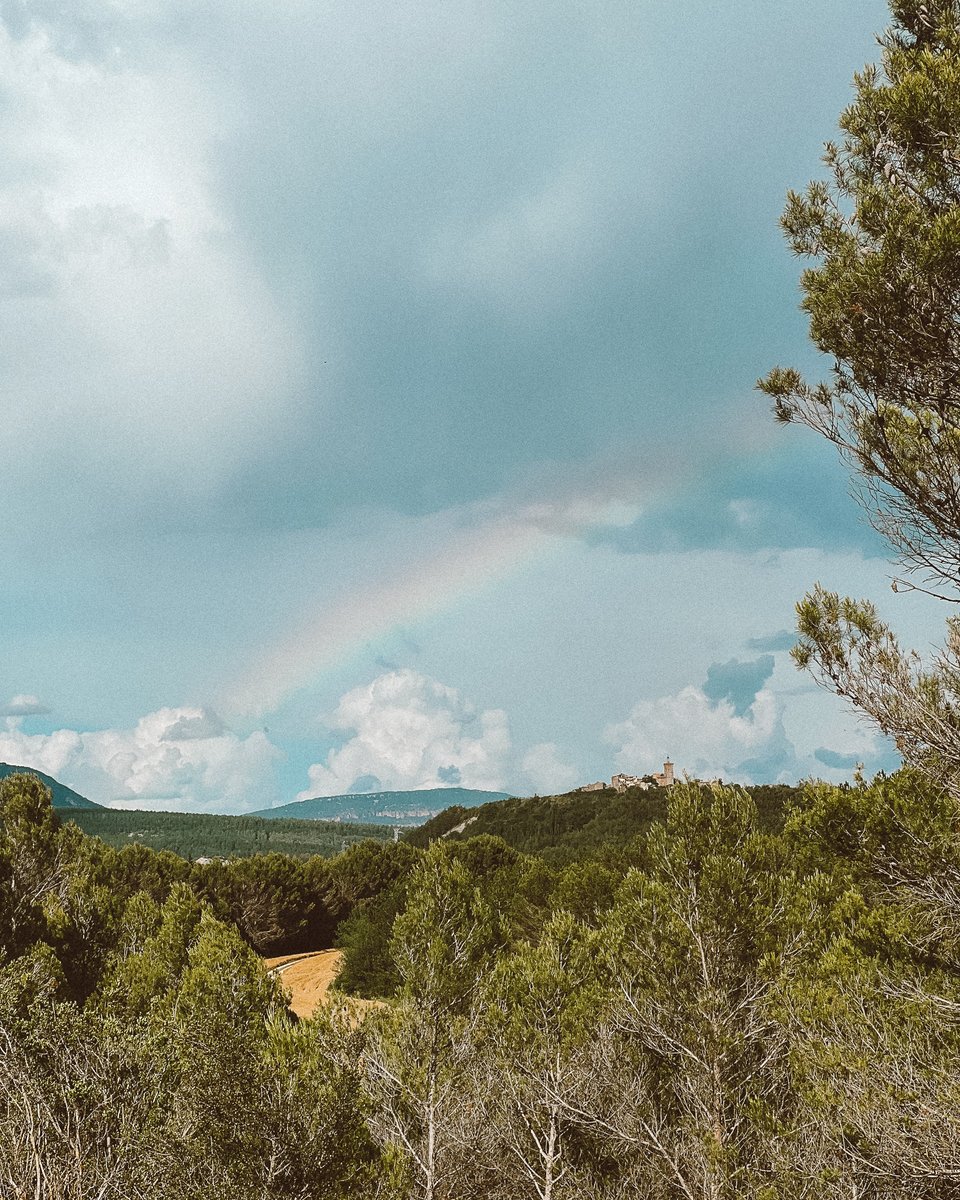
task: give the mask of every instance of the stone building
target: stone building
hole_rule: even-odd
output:
[[[663,765],[663,772],[643,777],[625,774],[617,774],[612,777],[611,786],[616,792],[623,792],[630,788],[640,788],[645,790],[654,785],[667,788],[672,787],[676,781],[674,773],[674,765],[670,760],[666,760]]]
[[[672,787],[676,781],[674,775],[674,765],[671,761],[666,760],[663,765],[663,773],[658,773],[653,775],[654,782],[661,787]]]
[[[624,774],[617,774],[612,777],[611,785],[614,790],[621,793],[625,791],[629,788],[635,787],[646,789],[651,786],[649,781],[637,776]]]
[[[663,765],[663,772],[640,776],[623,773],[613,775],[609,785],[601,781],[582,785],[574,790],[579,793],[604,791],[609,788],[618,793],[622,793],[631,788],[646,790],[654,786],[668,788],[673,786],[676,782],[674,771],[674,765],[670,760],[666,760]]]

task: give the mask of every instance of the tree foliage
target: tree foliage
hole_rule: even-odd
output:
[[[960,10],[954,0],[900,0],[892,5],[893,23],[882,39],[882,61],[855,76],[856,99],[840,117],[840,139],[827,145],[825,159],[831,177],[790,195],[782,223],[794,253],[817,261],[801,278],[813,342],[833,360],[833,383],[809,385],[795,371],[776,368],[762,383],[782,421],[802,421],[835,442],[855,469],[870,518],[911,565],[954,594],[960,584],[960,495],[957,472],[960,455],[960,411],[956,402],[960,375]]]
[[[91,836],[95,836],[118,850],[135,842],[156,851],[169,851],[187,859],[240,857],[256,854],[280,853],[301,858],[316,855],[331,857],[362,840],[391,841],[394,833],[389,826],[306,819],[273,818],[205,813],[178,813],[112,809],[60,809],[62,816]]]
[[[302,913],[303,863],[274,871],[270,856],[205,894],[189,866],[145,851],[115,852],[53,819],[47,795],[24,776],[1,783],[0,913],[0,1177],[10,1194],[112,1200],[143,1194],[169,1200],[331,1200],[362,1195],[385,1200],[694,1200],[828,1198],[954,1200],[960,1178],[960,859],[952,801],[925,776],[904,772],[850,789],[815,785],[793,795],[781,829],[770,829],[744,790],[679,785],[670,792],[665,820],[647,830],[628,859],[588,857],[557,870],[493,838],[353,850],[309,877],[331,913],[379,913],[379,933],[397,993],[357,1022],[357,1010],[331,1008],[305,1023],[294,1019],[250,944],[250,910],[259,887],[268,912]]]
[[[836,445],[851,468],[855,489],[873,525],[888,539],[909,574],[893,587],[920,588],[954,602],[960,599],[960,85],[960,8],[955,0],[895,0],[892,24],[881,39],[882,59],[855,76],[855,99],[840,117],[840,138],[826,146],[828,177],[789,197],[782,224],[794,253],[813,262],[802,274],[803,301],[814,343],[832,359],[832,381],[809,384],[793,369],[777,368],[759,383],[781,421],[804,423]],[[960,771],[960,621],[950,617],[944,646],[927,666],[903,648],[871,602],[850,600],[819,586],[800,603],[797,661],[867,714],[894,741],[905,760],[923,768],[956,792]]]

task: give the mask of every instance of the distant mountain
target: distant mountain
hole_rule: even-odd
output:
[[[493,801],[508,799],[509,793],[451,787],[411,791],[387,791],[363,794],[348,794],[308,799],[258,811],[250,815],[267,819],[284,818],[367,823],[396,826],[417,826],[432,818],[448,807],[474,808]]]
[[[37,777],[51,791],[53,807],[60,809],[81,809],[90,810],[101,809],[105,807],[91,801],[42,772],[28,767],[0,763],[0,779],[17,773],[31,774]]]

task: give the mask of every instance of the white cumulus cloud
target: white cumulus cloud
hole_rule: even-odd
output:
[[[331,751],[324,762],[309,767],[310,787],[299,796],[333,795],[354,790],[423,789],[457,783],[468,788],[495,789],[503,788],[506,761],[512,747],[507,714],[495,708],[479,712],[454,689],[409,669],[385,673],[366,685],[355,688],[342,697],[330,722],[333,728],[352,734],[342,746]]]
[[[142,717],[133,729],[111,729],[83,732],[63,729],[47,734],[25,734],[16,718],[8,720],[6,729],[0,732],[0,760],[44,771],[91,799],[117,807],[233,812],[268,807],[276,798],[272,767],[279,753],[262,731],[242,737],[225,729],[215,714],[198,707],[163,708]]]
[[[556,794],[566,791],[575,786],[579,778],[577,769],[562,761],[556,743],[544,742],[533,746],[524,756],[521,763],[521,769],[537,794]]]
[[[629,773],[643,773],[656,769],[669,754],[679,769],[704,778],[718,776],[729,779],[743,779],[740,763],[782,749],[783,737],[779,703],[771,690],[761,688],[747,712],[739,716],[729,700],[711,701],[698,686],[687,686],[675,694],[637,703],[625,721],[609,726],[604,732],[604,739],[616,748],[616,766]]]

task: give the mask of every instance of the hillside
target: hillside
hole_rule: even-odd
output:
[[[469,810],[464,806],[454,806],[404,836],[404,841],[423,848],[436,838],[463,840],[486,834],[499,837],[519,852],[536,854],[556,863],[567,862],[605,846],[622,846],[665,816],[668,790],[631,788],[621,794],[608,789],[601,792],[576,792],[528,799],[508,798]],[[746,788],[756,804],[761,824],[770,829],[779,829],[788,798],[798,790],[784,785],[765,785]]]
[[[257,817],[99,809],[95,811],[73,810],[59,814],[77,825],[86,833],[99,838],[117,849],[135,842],[156,850],[167,850],[187,859],[243,857],[260,853],[282,853],[297,857],[316,855],[330,857],[364,840],[391,841],[393,831],[381,825],[353,824],[347,827],[337,823],[303,820],[266,821]]]
[[[39,778],[50,791],[54,808],[61,809],[102,810],[102,806],[84,797],[45,773],[29,767],[0,763],[0,779],[18,773],[31,774]]]
[[[509,798],[509,793],[451,787],[410,791],[386,791],[362,794],[348,794],[314,798],[293,802],[269,809],[259,810],[252,815],[269,820],[284,818],[346,822],[365,822],[378,825],[401,826],[419,826],[453,805],[468,809]]]

